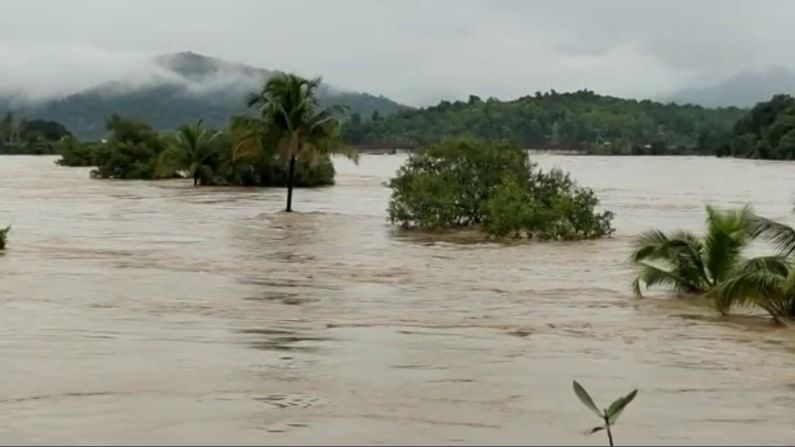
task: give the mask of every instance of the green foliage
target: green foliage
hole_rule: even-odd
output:
[[[54,154],[53,143],[71,135],[69,131],[60,123],[42,120],[29,120],[19,119],[12,113],[8,111],[0,121],[0,154],[22,154],[39,155]]]
[[[64,166],[97,166],[92,173],[93,177],[109,179],[143,179],[148,180],[186,176],[193,179],[196,185],[237,186],[287,186],[289,164],[284,153],[270,146],[264,141],[256,140],[254,149],[249,152],[240,150],[248,135],[258,133],[254,120],[247,118],[234,118],[224,133],[207,130],[198,122],[183,125],[175,133],[162,135],[141,121],[113,116],[106,121],[111,136],[105,143],[83,143],[72,137],[66,137],[56,145],[56,150],[63,156],[57,163]],[[330,156],[325,153],[308,153],[296,162],[294,185],[301,188],[334,184],[335,172]]]
[[[494,140],[504,140],[525,148],[577,150],[595,154],[641,155],[646,154],[699,153],[714,153],[714,148],[699,146],[699,139],[705,132],[726,133],[743,112],[737,108],[709,109],[692,105],[663,104],[646,100],[638,101],[598,95],[587,90],[561,94],[554,92],[523,97],[513,101],[484,100],[472,95],[467,103],[443,101],[436,106],[415,110],[406,110],[385,118],[368,120],[350,120],[345,127],[343,137],[348,144],[368,146],[394,146],[408,148],[423,147],[451,137],[473,137]],[[713,144],[702,138],[701,144]]]
[[[0,229],[0,251],[5,249],[7,244],[7,238],[11,227],[9,226],[3,229]]]
[[[440,229],[478,225],[490,235],[498,237],[523,237],[545,239],[573,239],[596,238],[610,235],[613,231],[610,225],[612,213],[594,211],[599,201],[591,190],[580,187],[566,174],[560,171],[543,172],[530,162],[526,151],[512,145],[501,143],[489,143],[477,140],[458,139],[445,141],[411,155],[388,185],[393,189],[388,211],[390,221],[405,228]]]
[[[339,138],[341,124],[338,116],[346,110],[333,107],[322,109],[318,106],[317,91],[321,84],[321,78],[308,80],[293,74],[278,74],[267,81],[259,92],[252,95],[248,102],[249,106],[256,107],[259,113],[259,117],[238,121],[238,126],[243,128],[239,146],[247,149],[241,152],[248,156],[261,157],[282,158],[288,162],[287,183],[288,189],[286,211],[292,211],[292,190],[295,183],[297,163],[304,162],[304,167],[315,168],[320,167],[315,160],[336,153],[343,153],[356,161],[357,155],[343,146]],[[320,172],[334,172],[326,169]]]
[[[629,403],[636,397],[638,390],[634,390],[628,394],[617,399],[606,409],[600,410],[594,401],[585,389],[577,381],[573,381],[573,390],[580,401],[598,417],[602,420],[602,424],[587,431],[592,434],[602,430],[606,431],[608,437],[609,445],[614,446],[611,426],[614,426],[621,414]]]
[[[759,103],[737,121],[731,131],[724,134],[721,144],[722,150],[720,154],[746,158],[772,159],[791,160],[795,159],[795,98],[789,95],[775,95],[768,101]]]
[[[755,258],[745,262],[735,275],[711,291],[710,296],[715,299],[716,308],[724,314],[728,313],[731,308],[755,306],[765,310],[776,320],[786,319],[791,321],[795,316],[795,272],[790,261],[784,256],[770,256],[761,258]]]
[[[691,294],[699,294],[704,293],[731,277],[740,265],[742,252],[752,237],[754,216],[749,207],[730,211],[719,211],[707,205],[707,234],[702,238],[685,231],[679,231],[669,234],[654,230],[643,233],[635,239],[631,261],[639,274],[632,284],[636,295],[641,296],[641,286],[648,288],[656,285],[667,286],[680,293]]]
[[[193,179],[194,185],[207,185],[212,183],[215,171],[220,164],[220,154],[213,145],[213,141],[221,134],[217,132],[208,132],[202,125],[201,119],[194,123],[180,126],[168,143],[166,149],[159,154],[155,174],[160,177],[170,177],[180,172],[184,172],[188,177]]]
[[[97,169],[93,172],[96,177],[108,179],[151,179],[156,178],[157,159],[167,146],[165,140],[161,135],[145,122],[135,119],[123,118],[117,115],[112,115],[106,122],[106,127],[110,135],[109,139],[95,155]]]
[[[88,167],[97,165],[97,155],[101,145],[80,142],[78,139],[72,136],[67,136],[55,145],[55,152],[61,155],[61,159],[56,161],[57,165],[76,167]]]
[[[733,276],[710,292],[709,296],[714,299],[717,309],[725,314],[735,307],[745,307],[754,306],[765,310],[776,320],[795,320],[795,270],[792,263],[792,258],[795,253],[795,230],[788,225],[759,216],[755,216],[751,226],[751,235],[767,240],[774,244],[778,252],[771,256],[759,257],[744,261]]]

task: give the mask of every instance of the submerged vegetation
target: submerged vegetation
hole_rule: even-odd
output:
[[[575,240],[609,236],[613,230],[611,226],[612,212],[595,210],[599,202],[592,190],[579,186],[564,172],[557,170],[544,172],[529,160],[527,152],[513,145],[492,143],[475,140],[460,139],[446,141],[412,154],[388,185],[393,189],[388,211],[390,221],[403,227],[431,230],[477,226],[492,236],[503,237]]]
[[[355,153],[345,149],[339,139],[341,110],[336,108],[318,109],[316,91],[321,79],[308,80],[287,74],[275,76],[268,81],[260,92],[252,96],[250,105],[257,108],[257,115],[233,117],[224,131],[213,131],[204,127],[202,121],[182,125],[173,134],[161,134],[143,121],[113,115],[105,122],[109,137],[101,143],[82,143],[70,137],[64,139],[56,146],[62,157],[58,163],[65,166],[96,166],[92,176],[105,179],[142,179],[149,180],[182,176],[190,178],[196,186],[288,186],[287,210],[291,210],[292,188],[333,184],[335,172],[329,155],[340,152],[355,159]]]
[[[42,155],[55,153],[55,144],[62,139],[71,135],[64,126],[56,122],[36,119],[32,120],[19,119],[13,113],[7,112],[0,121],[0,154],[23,154]]]
[[[7,238],[11,227],[9,226],[3,229],[0,229],[0,251],[5,249],[7,244]]]
[[[681,294],[705,296],[724,315],[737,307],[757,307],[766,311],[777,321],[795,319],[795,271],[792,260],[795,249],[795,228],[754,214],[749,207],[730,211],[719,211],[707,206],[707,231],[703,238],[681,230],[668,235],[659,231],[649,231],[638,236],[635,241],[635,250],[631,257],[638,273],[632,287],[639,296],[642,287],[665,286]],[[776,252],[769,255],[751,258],[745,257],[747,246],[756,238],[769,240],[776,245]]]
[[[705,293],[725,280],[736,271],[741,261],[741,253],[749,241],[753,215],[749,207],[736,211],[718,211],[708,205],[706,234],[702,237],[686,231],[678,231],[668,234],[655,230],[643,233],[634,240],[635,247],[631,259],[639,273],[632,285],[636,295],[640,296],[642,287],[648,288],[657,285],[666,286],[680,293],[691,294]]]

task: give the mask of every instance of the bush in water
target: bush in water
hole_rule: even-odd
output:
[[[608,236],[613,232],[611,225],[613,215],[610,211],[597,212],[598,199],[592,190],[578,186],[567,174],[559,170],[544,172],[531,162],[526,151],[508,144],[466,139],[447,140],[411,155],[388,185],[393,189],[388,211],[390,221],[405,228],[442,229],[477,225],[490,235],[497,237],[518,237],[571,240],[596,238]]]

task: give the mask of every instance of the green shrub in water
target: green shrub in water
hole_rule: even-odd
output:
[[[518,237],[571,240],[596,238],[608,236],[613,232],[611,225],[613,214],[608,211],[599,212],[595,210],[599,202],[592,190],[578,186],[567,174],[559,170],[543,171],[530,161],[526,150],[507,144],[464,139],[446,141],[411,155],[388,185],[393,189],[388,211],[390,221],[405,228],[438,229],[478,226],[490,235],[497,237]]]

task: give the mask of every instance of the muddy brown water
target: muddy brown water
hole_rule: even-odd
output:
[[[339,160],[337,186],[295,192],[297,214],[282,214],[284,190],[192,188],[188,182],[109,182],[88,179],[88,169],[56,167],[52,157],[0,157],[0,224],[13,223],[8,251],[0,260],[0,443],[234,444],[604,444],[604,436],[582,434],[598,422],[572,395],[571,379],[580,380],[601,404],[636,387],[641,391],[615,429],[617,444],[785,444],[795,442],[795,329],[775,328],[761,315],[721,318],[701,303],[666,298],[662,292],[644,301],[631,298],[631,272],[625,264],[630,236],[649,227],[701,229],[705,202],[732,207],[751,201],[759,212],[791,222],[795,169],[792,164],[703,158],[610,158],[537,155],[541,165],[563,167],[600,194],[606,207],[615,211],[617,232],[613,239],[578,243],[511,244],[442,242],[397,234],[384,222],[389,190],[382,185],[403,161],[403,155],[367,155],[358,166]]]

